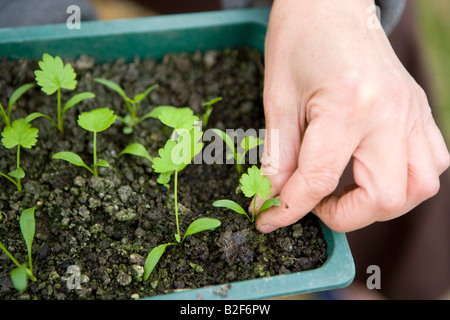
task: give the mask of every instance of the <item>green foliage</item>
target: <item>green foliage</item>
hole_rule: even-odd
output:
[[[42,60],[38,63],[41,70],[36,70],[35,73],[37,83],[48,96],[56,92],[57,90],[62,88],[70,90],[75,90],[77,83],[76,79],[76,74],[74,70],[70,64],[64,65],[63,60],[58,56],[54,57],[44,52]]]
[[[240,147],[242,150],[240,153],[234,144],[234,139],[230,135],[223,131],[215,128],[216,129],[212,129],[214,133],[222,139],[231,151],[231,153],[228,158],[234,158],[236,164],[236,168],[238,173],[242,173],[242,165],[244,162],[246,153],[250,150],[264,143],[264,140],[256,137],[251,136],[247,136],[241,140]]]
[[[143,145],[139,143],[132,143],[126,147],[126,148],[117,156],[120,157],[125,154],[128,154],[137,156],[142,157],[146,159],[151,163],[152,163],[153,159]]]
[[[190,131],[194,127],[196,123],[199,119],[194,113],[192,109],[188,107],[180,108],[175,107],[171,106],[158,106],[148,113],[148,118],[156,118],[169,127],[173,128],[175,133],[178,133],[184,131]]]
[[[0,176],[2,176],[12,182],[16,186],[18,191],[22,192],[21,179],[25,178],[25,173],[20,165],[20,153],[21,147],[29,149],[35,145],[37,141],[38,135],[38,129],[33,127],[23,119],[14,120],[11,126],[5,127],[2,133],[2,143],[5,148],[10,149],[17,147],[16,164],[16,169],[12,171],[7,174],[0,172]]]
[[[103,85],[116,92],[123,99],[127,106],[128,110],[128,114],[125,115],[125,117],[118,117],[118,119],[126,125],[124,129],[124,133],[128,134],[132,132],[134,126],[150,117],[147,114],[142,116],[138,116],[138,110],[141,103],[149,94],[149,93],[159,86],[155,84],[149,87],[143,92],[138,94],[132,99],[126,95],[125,90],[116,83],[110,80],[100,78],[96,78],[93,80]]]
[[[38,280],[36,278],[33,274],[32,261],[32,244],[34,239],[35,233],[35,213],[36,207],[32,207],[23,211],[20,217],[19,223],[22,235],[24,239],[27,248],[28,258],[28,268],[26,263],[20,264],[8,250],[0,242],[0,249],[5,252],[5,253],[16,266],[17,267],[10,272],[10,276],[14,286],[19,292],[25,291],[28,285],[28,279],[34,282]]]
[[[154,269],[165,251],[166,247],[170,245],[174,245],[171,243],[165,243],[167,244],[162,244],[157,246],[151,250],[146,259],[146,262],[144,268],[144,277],[143,275],[144,280],[147,280],[151,273]]]
[[[2,133],[2,143],[7,149],[11,149],[17,146],[20,146],[24,148],[30,148],[36,144],[38,135],[38,129],[33,127],[23,119],[18,119],[11,124],[13,126],[5,127]]]
[[[208,124],[210,116],[213,110],[213,108],[212,106],[216,103],[220,101],[222,101],[222,97],[217,97],[203,103],[202,106],[205,107],[205,111],[202,117],[203,126],[206,127]]]
[[[147,258],[144,268],[144,279],[146,280],[154,269],[168,245],[182,245],[186,237],[200,232],[214,229],[220,226],[221,222],[219,220],[211,218],[201,218],[192,222],[187,229],[182,238],[181,237],[179,220],[178,215],[178,199],[177,195],[178,183],[178,172],[184,169],[201,150],[203,147],[201,140],[203,133],[200,128],[186,123],[191,128],[190,131],[184,130],[179,131],[180,135],[177,140],[169,139],[166,143],[164,147],[159,150],[159,157],[153,158],[153,163],[152,168],[157,172],[162,174],[165,179],[173,173],[174,175],[174,189],[175,211],[177,233],[174,235],[176,242],[163,244],[158,246],[151,250]]]
[[[78,118],[78,124],[84,129],[93,133],[93,164],[92,168],[87,165],[80,156],[75,153],[65,151],[54,154],[52,158],[66,161],[76,166],[84,168],[91,172],[94,176],[98,176],[98,167],[108,167],[109,163],[105,160],[101,160],[97,161],[97,133],[107,130],[115,122],[116,118],[113,111],[107,108],[102,108],[87,112],[82,113]]]
[[[240,179],[241,190],[247,198],[253,198],[253,212],[251,216],[238,204],[231,200],[218,200],[213,203],[213,206],[227,208],[237,213],[246,215],[250,222],[254,222],[259,214],[273,206],[277,206],[281,204],[280,200],[275,198],[267,199],[270,195],[271,186],[269,177],[264,177],[262,171],[257,166],[253,166],[247,170],[248,173],[243,173]],[[263,200],[265,200],[257,212],[256,208],[256,195]]]
[[[240,181],[241,185],[241,189],[246,197],[252,198],[256,193],[262,200],[270,196],[270,192],[271,186],[269,178],[264,177],[260,169],[255,166],[253,166],[247,170],[248,174],[242,174]]]
[[[200,128],[194,129],[195,124],[197,123],[198,119],[190,108],[179,108],[171,106],[158,106],[151,111],[147,116],[150,118],[157,118],[164,124],[174,129],[172,136],[166,143],[165,147],[159,150],[159,158],[156,159],[156,172],[160,173],[157,182],[169,189],[169,184],[172,173],[176,170],[180,171],[190,162],[193,157],[201,151],[203,144],[194,142],[198,142],[203,134]],[[145,158],[154,165],[154,160],[143,145],[138,143],[131,143],[117,156],[119,157],[125,154],[129,154]],[[177,134],[179,135],[178,140],[174,140]],[[184,156],[182,152],[185,152]]]
[[[211,218],[199,218],[190,224],[184,235],[183,240],[182,238],[181,243],[183,242],[186,236],[195,234],[201,232],[214,229],[220,226],[222,224],[219,220]],[[146,262],[144,268],[144,280],[147,280],[151,273],[153,271],[167,247],[167,246],[180,244],[180,243],[168,243],[159,245],[152,249],[147,257]]]
[[[82,101],[91,98],[95,98],[95,93],[87,92],[78,93],[68,100],[62,108],[61,103],[61,89],[74,90],[77,84],[76,78],[76,74],[73,68],[69,63],[65,65],[59,56],[53,57],[45,52],[42,59],[39,63],[40,70],[35,70],[35,78],[37,83],[47,95],[51,95],[57,92],[57,115],[56,120],[52,117],[39,112],[35,112],[29,115],[26,119],[28,123],[38,118],[43,117],[51,121],[60,132],[63,132],[63,121],[66,111]]]
[[[179,171],[183,170],[202,149],[204,144],[201,140],[203,133],[199,127],[194,127],[189,131],[184,131],[179,137],[177,141],[170,139],[166,142],[165,146],[159,150],[159,157],[155,157],[153,160],[153,164],[152,168],[159,173]]]
[[[110,127],[115,121],[117,117],[111,109],[105,108],[101,108],[89,112],[85,112],[81,114],[78,118],[78,124],[84,129],[91,132],[96,133],[104,131]]]
[[[11,124],[11,114],[12,108],[16,102],[23,94],[34,86],[33,84],[24,84],[14,91],[10,98],[8,102],[8,109],[7,113],[4,109],[3,105],[0,102],[0,118],[2,119],[6,126],[10,126]]]

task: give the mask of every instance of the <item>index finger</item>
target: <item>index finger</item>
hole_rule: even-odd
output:
[[[261,213],[256,222],[257,229],[264,233],[271,232],[278,228],[293,224],[312,210],[324,198],[331,194],[337,187],[340,179],[358,144],[358,139],[353,126],[345,125],[333,117],[320,117],[311,121],[306,130],[300,151],[297,168],[281,190],[279,198],[281,202],[281,206],[273,207]]]

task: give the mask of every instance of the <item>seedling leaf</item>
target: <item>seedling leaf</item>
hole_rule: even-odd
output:
[[[172,171],[168,172],[160,173],[156,181],[157,181],[157,183],[162,185],[166,187],[168,189],[170,189],[170,187],[169,183],[171,179],[171,177]]]
[[[5,148],[10,149],[19,145],[25,148],[30,148],[36,144],[38,135],[38,129],[33,127],[23,119],[19,119],[14,121],[10,127],[5,127],[2,133],[3,138],[2,142]]]
[[[173,148],[175,147],[177,143],[174,140],[170,139],[166,142],[164,148],[159,149],[158,154],[159,152],[159,157],[155,157],[153,160],[153,163],[152,167],[155,171],[156,172],[160,173],[171,172],[176,170],[178,166],[172,160],[172,156],[171,158]]]
[[[159,150],[159,157],[154,157],[152,168],[159,173],[171,172],[176,170],[181,171],[192,159],[196,155],[200,152],[203,146],[201,139],[203,133],[199,127],[194,127],[190,132],[184,131],[177,142],[171,139],[167,141],[164,147]]]
[[[51,95],[60,88],[62,88],[70,90],[74,90],[77,84],[76,78],[76,74],[74,70],[70,64],[64,65],[63,60],[58,56],[54,57],[44,52],[42,61],[39,62],[39,66],[41,70],[35,70],[36,81],[41,88],[47,95]]]
[[[129,99],[126,95],[123,89],[116,83],[112,81],[105,79],[99,78],[95,78],[94,81],[106,86],[113,90],[117,93],[125,100]]]
[[[242,184],[241,189],[246,197],[251,197],[256,194],[262,199],[266,199],[270,194],[271,185],[270,183],[270,179],[263,176],[262,171],[255,165],[248,169],[248,174],[244,173],[241,177],[240,182]]]
[[[261,213],[261,212],[266,210],[273,206],[278,206],[282,203],[281,202],[279,199],[275,198],[271,198],[271,199],[266,200],[261,206],[258,212]]]
[[[25,122],[29,123],[30,122],[38,118],[43,117],[44,117],[51,121],[56,127],[58,126],[56,122],[51,117],[39,112],[35,112],[33,113],[32,113],[25,118]]]
[[[165,250],[168,245],[172,245],[169,243],[165,244],[159,245],[157,247],[153,248],[149,254],[148,254],[144,268],[144,280],[147,280],[153,270],[160,259]]]
[[[152,91],[159,86],[157,85],[159,84],[154,84],[146,89],[143,93],[137,94],[134,99],[134,103],[140,102],[141,101]]]
[[[221,223],[218,219],[208,218],[201,218],[192,222],[189,226],[185,233],[185,237],[189,235],[193,235],[193,234],[207,230],[215,229],[221,225]]]
[[[198,117],[194,115],[193,110],[187,107],[183,108],[178,108],[175,107],[171,108],[164,108],[160,113],[158,117],[161,122],[166,125],[172,128],[177,132],[179,132],[181,128],[189,131],[193,128],[195,124],[199,119]]]
[[[204,231],[214,229],[220,226],[221,224],[220,220],[215,219],[211,218],[201,218],[192,222],[187,229],[184,235],[183,240],[188,236]]]
[[[256,147],[263,143],[263,140],[256,137],[250,136],[246,136],[241,142],[241,148],[247,151]]]
[[[34,238],[35,232],[35,220],[34,213],[36,209],[36,207],[35,207],[24,210],[21,214],[19,224],[20,224],[20,228],[26,244],[28,252],[31,253],[32,243]]]
[[[114,115],[114,111],[107,108],[100,108],[89,112],[85,112],[78,116],[78,124],[84,129],[88,131],[95,132],[99,132],[103,131],[107,129],[114,123],[116,119],[116,115]]]
[[[64,104],[63,112],[65,112],[69,109],[77,104],[82,101],[90,98],[94,98],[95,96],[95,94],[90,92],[83,92],[75,95],[67,101],[65,105]]]
[[[10,110],[12,107],[19,98],[28,90],[33,87],[34,87],[34,84],[24,84],[14,91],[9,100],[8,107]]]
[[[218,97],[214,98],[201,104],[203,106],[207,107],[212,105],[222,100],[222,97]]]
[[[101,160],[97,162],[96,166],[105,167],[109,167],[109,163],[105,160]]]
[[[177,108],[173,106],[157,106],[148,113],[141,118],[154,118],[159,119],[161,115],[161,114],[164,110],[175,109]]]
[[[23,179],[25,177],[25,173],[23,169],[19,167],[19,168],[16,169],[8,173],[9,176],[17,179]]]
[[[192,235],[203,231],[215,229],[221,225],[221,223],[218,219],[208,218],[201,218],[192,222],[189,226],[184,235],[183,240],[183,242],[186,237],[187,236]]]
[[[129,145],[117,156],[119,157],[123,155],[124,154],[129,154],[142,157],[146,159],[151,162],[152,162],[152,158],[149,154],[146,149],[142,144],[138,143],[133,143]]]
[[[232,137],[225,132],[219,129],[212,129],[214,133],[218,135],[226,144],[230,149],[232,153],[232,154],[229,155],[229,158],[234,157],[236,151],[235,150],[235,146]]]
[[[22,264],[21,266],[14,269],[10,272],[10,276],[14,286],[17,291],[22,292],[26,290],[28,281],[27,278],[27,269],[25,264]]]
[[[93,172],[91,168],[88,166],[86,164],[79,155],[76,154],[72,152],[63,151],[65,152],[59,152],[53,155],[52,158],[54,159],[58,159],[66,161],[76,166],[82,167],[85,168],[91,172]]]
[[[230,209],[237,213],[242,214],[248,216],[246,212],[240,205],[235,202],[231,200],[218,200],[213,203],[214,208],[215,207],[221,207]]]

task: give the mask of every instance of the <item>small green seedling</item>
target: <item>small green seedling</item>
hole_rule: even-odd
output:
[[[242,152],[238,152],[238,148],[236,148],[234,144],[234,139],[230,135],[223,131],[215,128],[216,129],[212,129],[214,133],[220,137],[225,143],[231,151],[231,153],[227,155],[227,160],[233,158],[234,158],[236,164],[236,168],[239,174],[243,173],[242,172],[242,165],[245,160],[245,156],[248,151],[264,143],[264,139],[256,137],[250,135],[241,140],[240,147],[242,150]]]
[[[53,57],[45,52],[42,59],[39,63],[40,70],[36,70],[35,73],[37,83],[47,95],[51,95],[57,92],[57,116],[56,121],[54,118],[39,112],[32,113],[26,118],[26,122],[30,122],[37,118],[42,117],[47,118],[62,133],[64,130],[63,125],[63,121],[66,111],[82,101],[90,98],[94,98],[95,94],[88,92],[84,92],[76,94],[65,103],[63,107],[61,105],[61,89],[74,90],[77,84],[76,74],[70,63],[64,65],[62,60],[59,56]]]
[[[91,172],[94,176],[98,177],[98,167],[108,167],[109,163],[105,160],[97,160],[97,133],[104,131],[110,127],[115,122],[116,118],[113,111],[108,108],[101,108],[88,112],[82,113],[78,118],[78,124],[84,129],[93,133],[93,164],[92,168],[85,163],[80,156],[72,152],[59,152],[53,155],[53,159],[57,159],[64,160],[76,166],[82,167]]]
[[[147,258],[144,268],[144,281],[148,278],[163,254],[167,246],[176,245],[182,245],[186,237],[203,231],[215,229],[222,224],[219,220],[212,218],[200,218],[192,222],[187,229],[182,238],[181,237],[180,226],[178,216],[178,199],[177,194],[178,176],[178,172],[184,169],[201,150],[203,146],[201,139],[203,133],[199,127],[194,127],[188,132],[182,133],[177,141],[169,139],[163,148],[159,149],[159,157],[153,158],[153,169],[157,172],[161,173],[174,172],[174,189],[175,211],[177,230],[175,237],[176,242],[173,242],[159,245],[152,249]]]
[[[22,192],[22,188],[21,181],[25,176],[25,172],[20,165],[20,161],[21,147],[29,149],[35,145],[37,141],[39,129],[33,128],[30,123],[25,122],[25,119],[19,119],[14,121],[10,127],[5,127],[2,133],[2,143],[5,148],[10,149],[17,147],[16,165],[16,169],[11,172],[7,174],[0,172],[0,176],[4,177],[10,181],[16,186],[18,191]]]
[[[210,116],[213,110],[213,108],[212,106],[216,103],[220,101],[222,101],[222,97],[217,97],[215,98],[203,103],[202,106],[205,107],[205,111],[202,117],[203,126],[206,127],[209,121]]]
[[[0,102],[0,118],[2,119],[6,126],[10,126],[11,124],[11,112],[14,105],[19,98],[27,91],[35,85],[31,84],[24,84],[14,91],[11,96],[8,102],[8,106],[7,113],[4,109],[3,105]]]
[[[23,235],[27,249],[28,255],[28,268],[26,263],[20,264],[10,252],[6,248],[1,242],[0,244],[0,248],[10,259],[17,267],[10,272],[10,276],[14,286],[17,290],[21,292],[25,291],[28,285],[28,279],[34,282],[38,281],[37,280],[33,273],[32,260],[32,245],[35,234],[35,219],[34,215],[36,208],[35,207],[24,210],[21,214],[19,223],[22,235]]]
[[[184,132],[188,132],[192,130],[199,119],[194,113],[193,110],[187,107],[183,108],[179,108],[171,106],[158,106],[151,111],[148,115],[148,117],[158,119],[167,126],[173,128],[172,138],[175,139],[176,134]],[[119,157],[126,153],[145,158],[153,164],[153,160],[143,145],[138,143],[132,143],[125,148],[118,156]],[[169,189],[170,185],[169,184],[173,171],[169,171],[160,173],[157,182]]]
[[[159,86],[155,84],[149,87],[142,93],[138,94],[132,99],[126,95],[124,90],[116,83],[112,81],[105,79],[99,78],[95,78],[94,81],[106,86],[114,91],[122,97],[126,104],[129,112],[125,117],[118,117],[118,120],[122,122],[126,125],[124,129],[124,133],[129,134],[133,131],[133,127],[139,123],[149,118],[148,114],[138,117],[138,111],[139,107],[143,99],[146,98],[151,91]]]
[[[248,174],[243,173],[240,180],[241,186],[241,190],[247,198],[253,198],[253,211],[251,216],[238,204],[231,200],[219,200],[214,202],[212,206],[219,207],[224,207],[232,210],[247,217],[251,223],[254,223],[259,214],[273,206],[277,206],[281,204],[280,200],[275,198],[267,199],[270,195],[271,186],[269,178],[263,176],[262,171],[257,166],[253,166],[247,170]],[[256,208],[256,195],[263,200],[265,200],[257,212]]]

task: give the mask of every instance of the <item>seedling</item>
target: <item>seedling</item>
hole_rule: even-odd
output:
[[[270,195],[271,186],[269,178],[263,176],[262,171],[257,166],[253,166],[247,170],[248,174],[243,173],[240,180],[241,186],[241,190],[247,198],[253,198],[253,213],[250,215],[237,203],[231,200],[219,200],[214,202],[212,206],[219,207],[224,207],[232,210],[247,217],[251,223],[254,223],[259,214],[273,206],[277,206],[281,204],[280,200],[275,198],[267,199]],[[263,200],[265,200],[257,212],[256,208],[256,195]]]
[[[10,126],[11,124],[11,112],[14,105],[19,98],[27,91],[35,85],[31,84],[24,84],[14,91],[11,96],[8,102],[8,106],[7,113],[4,109],[3,105],[0,102],[0,118],[2,119],[6,126]]]
[[[17,267],[10,272],[10,276],[14,286],[17,290],[21,292],[25,291],[28,285],[28,279],[34,282],[38,281],[37,280],[33,273],[32,260],[32,245],[35,233],[35,219],[34,214],[37,207],[35,207],[24,210],[21,214],[19,222],[20,228],[27,248],[28,258],[28,268],[26,263],[20,264],[10,252],[6,248],[1,242],[0,244],[0,248],[10,259]]]
[[[225,143],[231,151],[231,153],[227,155],[227,160],[233,158],[235,162],[238,173],[241,174],[242,172],[242,165],[245,160],[245,156],[248,151],[264,143],[264,139],[262,139],[250,135],[241,140],[240,147],[242,150],[240,153],[234,144],[234,139],[230,135],[223,131],[219,129],[212,129],[214,133],[220,137]]]
[[[66,102],[62,108],[61,105],[61,89],[74,90],[77,84],[76,74],[70,63],[64,65],[63,61],[59,56],[53,57],[50,55],[45,53],[42,60],[39,63],[40,70],[36,70],[35,73],[37,83],[47,95],[51,95],[57,92],[57,114],[56,121],[54,118],[39,112],[32,113],[26,118],[26,122],[30,122],[37,118],[41,117],[48,118],[62,134],[63,130],[63,120],[66,112],[75,105],[84,100],[95,97],[95,94],[88,92],[83,92],[75,95]]]
[[[212,106],[216,103],[222,100],[222,97],[217,97],[215,98],[203,103],[203,104],[201,105],[205,107],[205,111],[202,117],[203,126],[206,127],[209,121],[210,116],[213,110],[213,108]]]
[[[188,132],[192,130],[199,118],[194,114],[193,110],[187,107],[183,108],[179,108],[171,106],[158,106],[151,111],[147,116],[151,118],[157,118],[164,124],[173,129],[172,140],[176,138],[177,133]],[[148,153],[146,149],[142,144],[136,143],[132,143],[121,152],[118,157],[122,156],[124,154],[131,154],[145,158],[152,163],[153,159]],[[169,183],[173,171],[169,171],[160,173],[157,182],[169,189],[170,187]]]
[[[106,86],[114,91],[122,97],[126,104],[129,112],[125,117],[118,117],[118,120],[124,123],[126,126],[124,129],[124,133],[129,134],[133,131],[133,127],[144,120],[150,117],[147,114],[140,117],[138,115],[138,110],[141,103],[148,95],[152,91],[159,86],[155,84],[149,87],[142,93],[138,94],[132,99],[126,95],[124,90],[116,83],[112,81],[105,79],[99,78],[95,78],[94,81]]]
[[[199,127],[195,127],[188,131],[182,133],[177,141],[169,139],[163,148],[159,149],[159,157],[153,158],[153,169],[157,172],[161,173],[174,172],[174,190],[175,212],[177,230],[175,237],[176,242],[167,243],[159,245],[152,249],[147,258],[144,268],[144,280],[148,279],[149,276],[155,267],[167,247],[173,245],[182,245],[186,237],[203,231],[215,229],[222,224],[219,220],[211,218],[200,218],[192,222],[188,227],[182,238],[181,237],[180,227],[178,215],[178,199],[177,195],[178,177],[178,172],[184,169],[201,150],[203,146],[201,139],[203,133]]]
[[[113,111],[107,108],[102,108],[87,112],[83,112],[78,118],[78,124],[84,129],[93,133],[93,164],[92,168],[85,163],[80,156],[72,152],[59,152],[53,155],[53,159],[57,159],[64,160],[76,166],[82,167],[91,172],[94,176],[98,177],[98,167],[108,167],[109,163],[105,160],[97,160],[97,133],[104,131],[110,127],[115,122],[116,118]]]
[[[4,177],[10,181],[16,186],[18,191],[22,192],[22,188],[21,181],[25,176],[25,172],[20,165],[20,155],[21,147],[29,149],[35,145],[37,141],[38,133],[38,129],[33,127],[23,119],[19,119],[14,121],[10,127],[5,127],[2,133],[2,143],[5,148],[10,149],[17,147],[16,165],[16,169],[11,172],[7,174],[0,172],[0,176]]]

